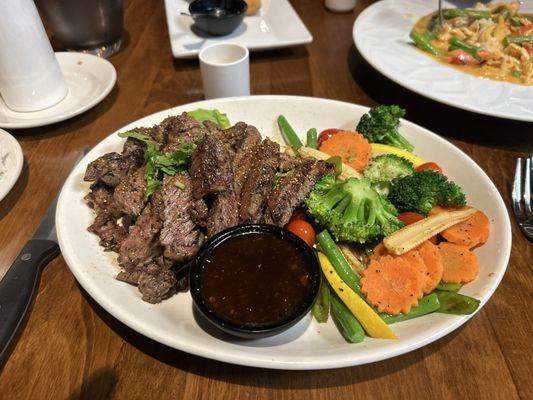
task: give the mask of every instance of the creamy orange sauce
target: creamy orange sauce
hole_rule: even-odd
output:
[[[452,64],[451,61],[452,56],[448,50],[449,44],[434,40],[431,43],[442,52],[443,56],[439,57],[419,49],[422,52],[428,56],[433,58],[440,63],[465,73],[483,78],[514,83],[526,86],[531,86],[526,84],[520,79],[508,73],[503,72],[500,68],[485,64],[473,65],[464,65]],[[430,14],[425,16],[418,20],[414,27],[415,30],[421,33],[426,32],[427,29],[432,19],[436,12]]]

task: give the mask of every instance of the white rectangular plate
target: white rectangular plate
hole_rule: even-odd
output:
[[[180,15],[180,12],[188,12],[189,0],[165,0],[165,7],[171,47],[173,56],[177,58],[190,58],[195,57],[203,47],[216,42],[232,42],[240,44],[246,47],[251,51],[256,50],[265,50],[304,44],[312,42],[312,36],[293,8],[287,0],[263,0],[261,8],[255,16],[246,16],[243,22],[235,31],[228,35],[218,37],[214,36],[200,36],[191,29],[193,22],[191,17]]]

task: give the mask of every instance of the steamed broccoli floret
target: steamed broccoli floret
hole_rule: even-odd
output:
[[[399,119],[405,115],[405,110],[396,105],[387,106],[381,105],[372,109],[366,114],[362,116],[356,128],[357,132],[361,133],[370,143],[380,143],[392,146],[409,151],[413,150],[414,146],[409,142],[398,132],[397,128],[399,124]]]
[[[373,186],[379,194],[384,195],[388,194],[390,186],[390,182],[395,179],[407,176],[414,172],[414,167],[412,163],[406,159],[393,154],[384,154],[373,158],[363,172],[364,177],[370,180]]]
[[[437,172],[429,170],[416,171],[410,175],[393,181],[390,190],[389,199],[397,208],[401,212],[408,211],[412,211],[427,215],[431,208],[436,205],[447,206],[462,206],[466,204],[465,194],[459,186],[453,182],[448,180],[446,176]]]
[[[320,180],[315,186],[305,202],[309,212],[316,220],[320,224],[328,229],[338,241],[347,241],[363,243],[391,233],[404,226],[397,218],[397,212],[394,206],[385,198],[381,196],[372,188],[369,180],[351,178],[347,180],[337,180],[331,174]]]

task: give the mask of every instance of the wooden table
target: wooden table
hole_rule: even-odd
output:
[[[106,313],[77,285],[62,257],[58,257],[46,267],[31,315],[0,377],[0,395],[3,399],[204,398],[245,399],[268,398],[292,399],[403,398],[491,398],[498,399],[533,398],[532,337],[532,244],[524,238],[513,221],[513,251],[507,272],[502,283],[487,305],[465,326],[437,342],[400,357],[364,366],[336,370],[292,372],[247,368],[204,359],[165,347],[134,332]],[[25,166],[21,177],[12,191],[0,204],[0,277],[4,273],[33,231],[65,179],[83,146],[93,146],[113,131],[134,120],[160,110],[202,99],[202,87],[197,60],[172,60],[162,0],[133,0],[125,2],[125,45],[122,51],[110,59],[118,71],[118,85],[102,103],[80,116],[56,125],[30,130],[13,131],[21,142],[25,156]],[[441,105],[406,91],[381,76],[362,61],[352,43],[352,28],[355,17],[370,1],[360,0],[354,13],[339,15],[326,12],[321,1],[293,0],[293,4],[315,38],[311,45],[251,55],[252,93],[292,94],[331,98],[373,106],[380,102],[402,104],[408,111],[408,118],[448,138],[468,154],[490,175],[509,207],[509,191],[516,157],[533,151],[532,125],[478,116]]]

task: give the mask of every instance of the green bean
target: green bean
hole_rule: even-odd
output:
[[[318,234],[316,238],[321,249],[327,257],[342,280],[352,289],[361,296],[359,278],[352,269],[344,257],[341,251],[327,230],[324,230]]]
[[[307,141],[306,143],[307,147],[313,148],[314,149],[318,149],[317,136],[317,130],[314,128],[312,128],[307,131]]]
[[[476,19],[491,19],[491,14],[490,10],[480,10],[466,9],[456,8],[454,9],[443,9],[442,14],[445,19],[452,19],[458,17],[470,17]]]
[[[480,301],[471,297],[460,294],[453,292],[437,290],[433,292],[438,296],[440,306],[437,312],[442,313],[459,315],[470,314],[474,312],[478,308]]]
[[[410,34],[410,38],[412,39],[416,46],[422,50],[430,53],[434,55],[439,56],[441,55],[441,52],[431,44],[431,42],[428,36],[420,33],[413,29]]]
[[[521,18],[515,17],[510,17],[509,19],[511,26],[515,27],[519,27],[523,25],[520,19]]]
[[[382,319],[388,324],[392,324],[394,323],[403,321],[422,316],[436,311],[439,309],[440,305],[438,297],[436,294],[432,293],[423,297],[419,302],[417,306],[412,308],[409,313],[405,314],[393,315],[382,313],[379,314]]]
[[[521,76],[521,72],[516,70],[515,70],[511,72],[512,76],[518,78],[522,77]]]
[[[283,115],[280,115],[277,120],[280,129],[285,140],[290,147],[296,150],[303,146],[303,145],[296,133],[287,120]]]
[[[341,174],[342,172],[343,165],[342,158],[339,156],[333,156],[324,161],[328,162],[326,163],[332,164],[335,168],[335,175],[337,176]]]
[[[358,321],[352,313],[337,296],[336,294],[332,293],[331,298],[331,314],[338,324],[342,334],[350,343],[358,343],[363,341],[365,336],[364,330]]]
[[[455,37],[452,37],[450,41],[450,45],[449,49],[450,51],[458,49],[462,50],[470,54],[477,59],[479,59],[479,55],[478,57],[477,53],[479,51],[479,47],[476,46],[462,41]]]
[[[331,295],[329,287],[325,279],[322,280],[317,299],[311,311],[313,316],[319,323],[323,323],[327,322],[329,316],[330,308],[330,297]]]
[[[511,44],[520,44],[528,42],[533,42],[533,35],[526,35],[522,36],[506,36],[503,42],[504,46],[508,46]]]
[[[435,289],[443,291],[458,292],[461,288],[463,286],[459,283],[448,283],[440,282]]]

